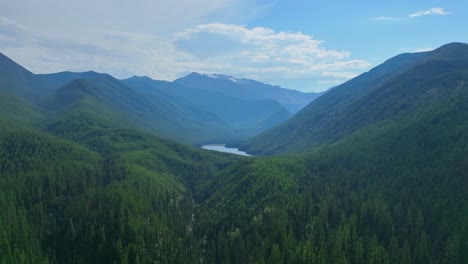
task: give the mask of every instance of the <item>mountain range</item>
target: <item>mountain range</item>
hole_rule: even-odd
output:
[[[64,72],[49,74],[33,74],[4,55],[0,55],[0,79],[2,91],[30,104],[48,117],[55,117],[66,114],[71,111],[90,111],[125,127],[135,127],[155,133],[163,137],[191,144],[220,143],[241,140],[259,133],[280,123],[293,115],[288,109],[296,111],[321,94],[305,93],[267,85],[253,80],[240,79],[238,84],[231,86],[231,81],[223,82],[215,78],[195,73],[172,82],[153,80],[147,77],[134,77],[120,81],[109,75],[91,71],[78,73],[72,72]],[[199,78],[191,80],[196,74]],[[232,77],[224,76],[233,80],[237,80]]]
[[[110,75],[92,72],[35,75],[2,55],[0,62],[0,263],[336,263],[340,264],[377,263],[467,263],[468,254],[468,44],[450,43],[432,51],[399,55],[345,83],[330,89],[285,121],[280,121],[294,112],[289,106],[301,101],[285,95],[294,92],[279,90],[287,100],[278,99],[250,81],[222,75],[191,74],[173,82],[157,81],[141,76],[119,81]],[[214,140],[218,136],[262,157],[246,157],[204,150],[184,143]],[[221,107],[238,104],[256,114],[245,118]],[[273,127],[239,144],[240,140],[269,126]]]
[[[188,87],[196,88],[208,91],[220,92],[239,99],[248,100],[259,100],[270,99],[278,102],[287,110],[291,113],[294,114],[323,93],[304,93],[294,90],[290,90],[279,87],[266,84],[254,80],[246,79],[240,79],[220,74],[200,74],[195,72],[178,79],[173,82],[182,84]]]

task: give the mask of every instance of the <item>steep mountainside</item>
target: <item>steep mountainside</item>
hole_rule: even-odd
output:
[[[207,250],[208,263],[236,262],[297,263],[464,263],[468,258],[468,179],[465,174],[468,167],[468,87],[448,86],[429,95],[435,97],[427,104],[421,105],[419,109],[397,120],[391,119],[366,127],[334,143],[297,156],[252,159],[232,166],[205,188],[202,195],[200,218],[207,220],[196,229],[199,235],[208,237]],[[468,72],[456,77],[468,81]]]
[[[331,143],[363,127],[388,119],[399,119],[403,115],[416,111],[423,105],[431,103],[437,96],[438,92],[444,89],[453,89],[463,84],[464,75],[468,67],[468,61],[466,55],[468,48],[466,44],[452,43],[430,52],[399,55],[366,73],[359,76],[331,90],[313,102],[286,122],[261,134],[246,142],[241,144],[241,148],[249,153],[262,154],[272,154],[307,150],[325,143]]]
[[[0,122],[6,122],[10,125],[29,125],[38,124],[39,120],[43,117],[42,111],[35,106],[29,103],[22,100],[6,91],[0,90]]]
[[[247,100],[256,100],[269,99],[274,100],[280,103],[291,113],[295,113],[312,101],[320,96],[323,93],[303,93],[295,90],[291,90],[266,84],[256,81],[248,79],[239,79],[229,76],[218,74],[200,74],[195,72],[178,79],[173,82],[181,84],[186,86],[203,90],[219,92],[236,98]]]
[[[0,90],[6,91],[16,96],[33,103],[37,103],[46,98],[52,93],[52,91],[45,82],[29,71],[12,60],[1,53],[0,54]]]

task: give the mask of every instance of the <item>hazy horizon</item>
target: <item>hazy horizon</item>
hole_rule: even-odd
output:
[[[463,32],[467,19],[460,10],[466,10],[468,4],[457,1],[395,1],[376,5],[368,0],[358,5],[336,1],[321,3],[300,0],[268,2],[264,1],[226,0],[222,1],[206,0],[196,2],[187,0],[170,3],[146,0],[113,2],[109,0],[96,2],[87,0],[63,2],[51,0],[44,1],[18,0],[0,2],[0,51],[35,73],[47,73],[63,71],[89,71],[105,72],[121,79],[136,75],[171,81],[192,72],[225,74],[239,78],[246,78],[301,91],[322,91],[342,83],[366,71],[387,59],[400,53],[430,50],[447,43],[457,41],[466,42],[467,38],[457,32]]]

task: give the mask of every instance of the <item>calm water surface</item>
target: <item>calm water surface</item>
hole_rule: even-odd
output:
[[[241,151],[237,148],[229,148],[222,144],[211,144],[209,145],[203,145],[201,148],[205,149],[210,150],[216,151],[229,153],[238,155],[247,156],[252,156],[243,151]]]

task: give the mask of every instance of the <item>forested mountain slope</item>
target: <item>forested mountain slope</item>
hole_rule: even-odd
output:
[[[390,119],[364,128],[332,144],[298,156],[253,159],[238,163],[231,167],[204,189],[199,218],[206,220],[194,230],[200,235],[208,238],[206,246],[208,263],[339,263],[465,263],[468,259],[468,178],[466,172],[468,168],[468,87],[456,85],[455,80],[468,80],[468,70],[455,76],[447,75],[445,80],[448,85],[425,95],[432,98],[431,103],[420,106],[418,110],[397,120]]]
[[[33,105],[21,99],[6,91],[0,90],[0,121],[4,121],[9,123],[10,125],[14,124],[25,125],[38,124],[40,119],[43,115],[42,111]]]
[[[226,155],[219,155],[190,148],[135,131],[118,128],[91,114],[75,113],[47,125],[47,131],[1,127],[0,140],[0,228],[2,235],[0,242],[0,263],[151,263],[155,261],[175,263],[190,263],[199,258],[198,242],[191,237],[192,213],[194,206],[191,196],[199,187],[214,176],[217,171],[239,158]]]
[[[468,50],[468,44],[452,43],[430,52],[398,55],[379,66],[331,90],[313,102],[290,119],[282,124],[267,131],[241,144],[242,149],[255,154],[273,154],[289,152],[305,151],[322,144],[334,142],[355,131],[372,124],[388,119],[397,119],[406,114],[418,110],[422,105],[430,104],[434,98],[427,95],[446,88],[456,87],[463,78],[457,76],[466,71],[468,64],[466,57]]]
[[[131,123],[121,124],[111,116],[155,107],[149,97],[135,105],[126,100],[138,91],[130,92],[113,79],[106,78],[73,80],[60,88],[47,104],[46,113],[3,89],[7,103],[0,110],[0,263],[339,263],[360,264],[389,263],[467,263],[468,257],[468,68],[465,62],[468,52],[460,52],[461,44],[452,44],[416,59],[396,60],[374,78],[375,87],[368,91],[365,86],[353,93],[336,92],[339,103],[366,114],[342,136],[301,153],[270,157],[243,157],[202,150],[165,140],[148,133]],[[355,113],[339,112],[329,124],[343,122]],[[383,74],[392,68],[396,78]]]

